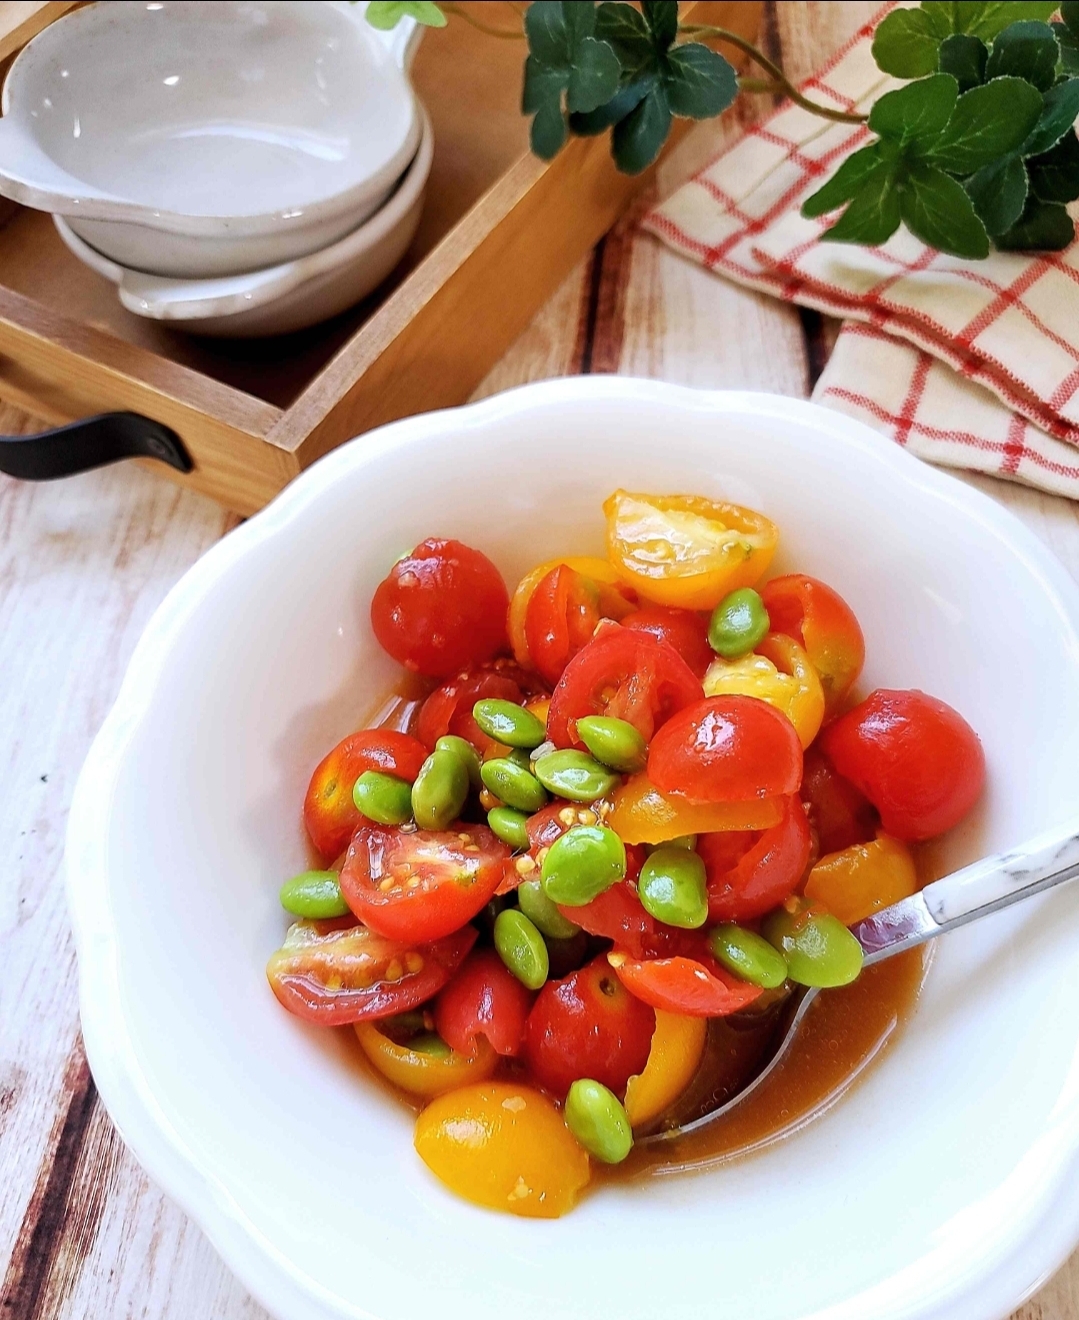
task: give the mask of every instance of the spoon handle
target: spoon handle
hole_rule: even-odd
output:
[[[1073,827],[1047,832],[1008,852],[985,858],[925,887],[922,891],[852,925],[851,930],[862,946],[869,965],[1079,876],[1079,835]]]

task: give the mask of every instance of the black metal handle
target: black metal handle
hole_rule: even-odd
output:
[[[0,435],[0,472],[26,480],[48,480],[72,475],[130,457],[147,457],[160,460],[184,473],[192,471],[193,463],[179,437],[169,427],[137,413],[115,412],[92,417],[61,427],[30,435]]]

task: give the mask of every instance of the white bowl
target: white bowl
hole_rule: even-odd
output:
[[[614,486],[720,495],[765,510],[783,529],[777,572],[796,565],[834,584],[856,609],[868,639],[867,685],[919,686],[956,705],[982,735],[990,783],[980,816],[946,842],[944,860],[957,865],[1072,819],[1079,787],[1079,589],[1034,536],[1001,507],[850,419],[798,400],[596,376],[534,384],[467,408],[416,416],[373,432],[327,456],[190,569],[152,619],[77,785],[67,844],[67,883],[78,948],[84,1035],[93,1072],[110,1114],[150,1174],[197,1220],[248,1289],[279,1318],[506,1320],[744,1316],[757,1320],[990,1320],[1008,1313],[1062,1261],[1079,1236],[1079,886],[1067,887],[944,937],[917,1012],[898,1043],[854,1091],[804,1130],[751,1159],[704,1174],[602,1188],[561,1221],[542,1222],[497,1215],[458,1201],[429,1174],[412,1149],[412,1116],[357,1067],[346,1037],[307,1026],[279,1008],[262,972],[287,923],[275,898],[280,880],[306,863],[298,810],[312,764],[359,720],[398,673],[374,642],[367,619],[371,592],[400,552],[428,534],[459,537],[492,553],[508,580],[555,553],[601,551],[600,502]]]
[[[330,246],[290,262],[243,274],[186,280],[127,269],[98,252],[76,234],[63,216],[53,216],[56,228],[67,248],[82,262],[118,286],[119,300],[129,311],[188,332],[221,337],[252,337],[282,334],[321,322],[352,306],[378,286],[404,256],[419,224],[433,156],[433,133],[427,112],[421,110],[423,129],[420,146],[410,166],[387,202],[358,228]]]
[[[0,124],[0,192],[27,206],[65,215],[78,235],[101,253],[128,267],[181,277],[210,276],[273,265],[325,247],[354,228],[381,204],[416,151],[422,126],[404,69],[421,29],[409,18],[390,33],[377,33],[363,18],[364,5],[302,3],[298,0],[116,0],[75,10],[45,29],[19,53],[4,83]]]

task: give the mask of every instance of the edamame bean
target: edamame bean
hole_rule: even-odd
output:
[[[480,774],[480,759],[475,748],[465,739],[456,735],[445,735],[436,741],[435,751],[450,751],[456,754],[462,761],[466,767],[472,789],[478,792],[482,785]]]
[[[502,806],[494,808],[488,812],[487,820],[490,828],[496,836],[516,850],[527,849],[530,843],[526,827],[528,818],[526,814],[509,807]]]
[[[530,772],[509,758],[496,758],[483,763],[481,767],[481,777],[486,788],[504,804],[517,810],[531,814],[543,807],[547,801],[547,794],[538,779]]]
[[[697,929],[706,923],[708,912],[705,863],[696,852],[664,846],[653,851],[645,861],[638,880],[638,892],[642,906],[656,919],[673,926],[686,929]]]
[[[468,773],[465,764],[455,752],[447,750],[436,750],[423,763],[411,790],[412,812],[418,825],[423,829],[442,830],[458,817],[468,797],[469,785]]]
[[[549,967],[548,951],[540,933],[534,924],[520,910],[508,909],[499,914],[494,924],[494,943],[501,960],[517,979],[530,990],[538,990],[546,983]]]
[[[782,954],[760,935],[732,923],[723,923],[710,932],[708,940],[710,949],[717,961],[735,975],[742,979],[767,989],[779,988],[787,978],[787,964]]]
[[[752,588],[746,587],[730,592],[715,608],[709,624],[708,639],[712,649],[725,658],[734,659],[749,653],[769,631],[770,622],[767,610],[759,593]]]
[[[618,775],[588,755],[576,750],[560,750],[549,753],[536,761],[533,767],[536,777],[553,795],[574,801],[589,803],[607,794],[620,782]]]
[[[411,785],[403,779],[378,771],[365,771],[355,782],[353,793],[354,804],[361,814],[371,820],[384,825],[399,825],[411,819],[412,814]]]
[[[536,879],[522,882],[516,891],[518,904],[521,910],[533,923],[543,935],[555,940],[571,939],[581,929],[561,914],[554,902],[544,893],[541,881]]]
[[[769,915],[762,924],[762,934],[786,959],[789,979],[811,987],[832,988],[848,984],[857,978],[862,968],[863,952],[859,943],[845,926],[834,916],[819,908],[815,909],[803,900],[793,904],[795,910],[791,912],[785,904]]]
[[[577,826],[569,830],[551,845],[541,865],[541,880],[544,893],[554,903],[570,906],[581,906],[591,901],[624,877],[626,866],[625,847],[620,837],[612,830],[603,826]]]
[[[523,749],[515,748],[511,748],[508,752],[505,758],[523,769],[532,773],[532,762],[529,753]]]
[[[476,702],[473,708],[473,717],[482,731],[497,742],[515,748],[530,750],[543,742],[546,736],[545,726],[533,713],[509,701],[493,698],[487,698]]]
[[[588,716],[577,720],[577,734],[596,760],[621,773],[632,774],[644,769],[647,759],[647,744],[637,729],[627,721],[607,716]]]
[[[410,1050],[435,1058],[447,1058],[452,1052],[451,1047],[435,1032],[424,1032],[406,1041],[406,1047]]]
[[[571,1085],[564,1104],[564,1119],[570,1130],[584,1148],[594,1157],[607,1164],[619,1164],[628,1156],[633,1144],[632,1128],[625,1110],[615,1094],[602,1084],[590,1079],[578,1079]]]
[[[342,896],[337,873],[333,871],[306,871],[295,876],[285,882],[280,891],[281,905],[289,912],[300,917],[310,919],[326,919],[347,915],[350,910]]]

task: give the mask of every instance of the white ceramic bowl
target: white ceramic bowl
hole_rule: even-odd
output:
[[[63,216],[53,216],[58,233],[74,256],[117,286],[120,302],[133,313],[193,333],[223,337],[254,337],[281,334],[319,323],[354,305],[376,288],[404,256],[419,224],[433,156],[433,133],[428,115],[422,110],[423,134],[419,149],[395,191],[379,210],[351,233],[326,248],[286,263],[243,274],[186,280],[131,270],[100,254],[74,232]]]
[[[71,227],[96,250],[127,267],[181,277],[212,276],[265,267],[323,248],[350,231],[381,204],[416,151],[422,126],[404,69],[421,29],[409,18],[390,33],[377,33],[362,17],[364,5],[269,0],[114,0],[78,9],[45,28],[17,57],[4,83],[0,124],[0,192],[25,205],[67,216]]]
[[[367,623],[370,594],[396,556],[427,534],[460,537],[491,552],[509,580],[554,553],[596,553],[602,546],[600,502],[614,486],[724,496],[765,510],[783,529],[777,572],[795,565],[834,584],[856,609],[868,639],[867,685],[920,686],[956,705],[980,732],[988,758],[989,790],[979,817],[946,843],[946,860],[958,864],[1072,819],[1079,792],[1079,590],[1045,548],[1003,508],[853,421],[810,404],[766,395],[702,392],[613,376],[538,383],[467,408],[413,417],[371,433],[326,457],[190,569],[152,619],[78,783],[70,819],[67,865],[88,1056],[108,1110],[147,1171],[195,1217],[244,1284],[276,1315],[292,1320],[345,1316],[366,1320],[596,1320],[743,1316],[758,1320],[988,1320],[1005,1315],[1063,1259],[1079,1237],[1079,886],[1065,888],[944,937],[917,1013],[897,1045],[849,1096],[798,1134],[749,1160],[708,1173],[602,1189],[559,1222],[521,1220],[476,1209],[446,1192],[413,1154],[411,1115],[358,1069],[348,1039],[289,1017],[268,992],[262,969],[287,924],[275,897],[280,880],[305,864],[298,809],[311,767],[334,741],[355,727],[398,671],[378,650]]]

